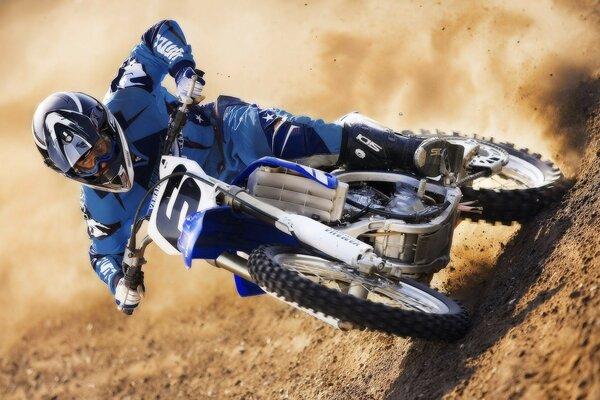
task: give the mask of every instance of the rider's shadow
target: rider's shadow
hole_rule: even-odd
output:
[[[491,271],[487,285],[479,291],[469,290],[472,297],[465,302],[472,316],[472,328],[464,338],[457,342],[449,344],[415,341],[397,368],[400,373],[399,377],[392,386],[385,399],[410,399],[417,398],[436,399],[452,392],[460,397],[469,379],[477,370],[476,364],[483,353],[498,351],[492,347],[503,337],[509,334],[512,339],[517,334],[512,328],[522,323],[532,312],[551,298],[562,289],[568,276],[551,277],[552,282],[542,274],[547,263],[561,261],[552,259],[555,244],[565,233],[572,223],[568,214],[561,218],[548,218],[552,209],[523,226],[500,255]],[[530,289],[537,285],[552,288],[541,291],[533,298],[525,303]],[[508,356],[517,358],[524,355],[528,348],[523,348]],[[541,316],[550,318],[545,311]],[[459,293],[464,288],[457,287]]]

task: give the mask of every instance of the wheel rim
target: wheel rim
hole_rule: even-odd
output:
[[[512,154],[506,149],[496,145],[486,143],[475,139],[459,138],[452,138],[451,141],[468,141],[475,140],[479,146],[478,154],[474,157],[470,164],[478,166],[490,166],[507,159],[507,163],[503,165],[500,172],[490,177],[485,177],[474,180],[472,185],[474,189],[501,190],[517,190],[535,188],[545,185],[545,176],[543,171],[539,167],[527,160]]]
[[[508,163],[502,167],[501,171],[493,176],[476,179],[473,183],[473,189],[502,190],[514,190],[529,189],[543,186],[546,180],[544,173],[538,166],[522,158],[509,154]],[[481,150],[480,152],[485,154],[488,147],[480,142]]]
[[[491,166],[500,160],[508,158],[507,163],[503,165],[500,172],[490,177],[484,177],[474,180],[472,184],[473,188],[477,190],[481,189],[494,190],[518,190],[535,188],[543,186],[546,182],[546,178],[542,169],[538,166],[536,161],[532,162],[511,153],[520,153],[520,152],[497,145],[484,142],[476,139],[457,137],[451,137],[449,141],[458,143],[470,141],[476,141],[479,146],[478,154],[474,157],[470,164],[478,166]]]
[[[473,189],[503,190],[510,190],[527,189],[539,187],[543,185],[545,181],[544,173],[537,167],[526,161],[510,155],[509,161],[498,174],[488,177],[477,179],[473,182]]]
[[[286,269],[297,273],[301,276],[314,282],[341,292],[346,292],[349,285],[359,285],[366,290],[367,295],[366,300],[393,307],[430,313],[441,314],[449,313],[449,309],[445,303],[426,291],[403,282],[397,282],[383,276],[373,274],[369,275],[360,273],[346,264],[339,262],[334,262],[313,256],[300,254],[279,254],[274,257],[274,261]]]

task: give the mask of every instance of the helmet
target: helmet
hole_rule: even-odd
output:
[[[134,175],[130,153],[124,134],[117,120],[103,104],[91,96],[77,92],[59,92],[51,95],[40,103],[35,112],[32,126],[34,141],[43,158],[46,165],[63,175],[98,190],[114,192],[123,192],[131,189]]]

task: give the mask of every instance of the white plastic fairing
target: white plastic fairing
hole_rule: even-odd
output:
[[[282,231],[291,233],[300,241],[324,253],[353,266],[358,266],[358,260],[367,252],[372,251],[372,246],[358,240],[338,230],[329,227],[307,217],[294,214],[285,214],[279,218],[275,226]]]
[[[196,212],[216,206],[215,193],[215,184],[219,182],[207,175],[195,161],[171,156],[163,156],[160,165],[160,175],[161,179],[175,172],[188,172],[201,178],[197,179],[190,176],[175,177],[162,183],[153,195],[150,206],[152,211],[148,231],[150,236],[161,249],[168,254],[173,255],[181,254],[177,248],[177,242],[185,218]]]

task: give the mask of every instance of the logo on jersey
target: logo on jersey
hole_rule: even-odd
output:
[[[360,134],[355,138],[359,141],[367,146],[372,150],[376,152],[382,151],[382,147],[366,137],[361,134]]]
[[[175,60],[179,57],[183,56],[184,49],[179,47],[169,40],[163,36],[157,33],[156,40],[154,46],[158,52],[164,56],[171,61]]]
[[[147,76],[144,70],[142,65],[134,59],[129,59],[122,67],[122,74],[116,88],[122,89],[133,86],[143,86],[144,84],[143,79],[139,79]],[[108,121],[112,124],[111,120]]]
[[[121,227],[121,223],[117,222],[112,224],[103,224],[93,219],[90,212],[85,206],[83,202],[83,198],[82,196],[80,205],[87,225],[88,234],[91,239],[103,239],[109,236],[115,232]]]

